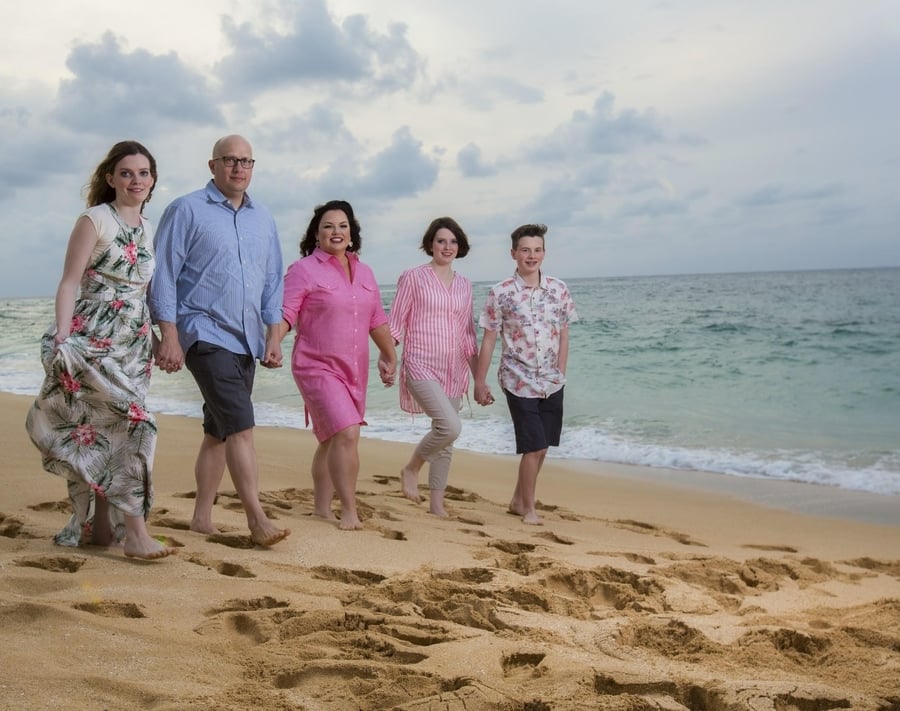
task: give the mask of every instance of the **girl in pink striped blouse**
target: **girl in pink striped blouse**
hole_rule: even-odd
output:
[[[404,344],[400,374],[400,406],[406,412],[427,414],[432,420],[431,429],[422,439],[401,471],[401,484],[403,496],[419,503],[418,482],[419,473],[425,462],[429,462],[430,513],[444,517],[448,515],[444,507],[444,493],[447,485],[453,444],[462,430],[459,414],[461,397],[468,392],[469,373],[474,374],[477,356],[477,345],[473,313],[472,286],[470,281],[453,270],[453,259],[465,257],[470,248],[466,235],[453,218],[441,217],[431,222],[422,239],[421,249],[433,259],[428,263],[401,273],[389,317],[390,332],[396,342]]]

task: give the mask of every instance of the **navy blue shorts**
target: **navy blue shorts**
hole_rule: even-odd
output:
[[[516,446],[516,454],[522,454],[544,450],[551,446],[559,446],[562,428],[563,414],[563,388],[546,398],[530,398],[520,397],[504,390],[515,432]]]
[[[185,364],[197,383],[204,401],[203,408],[204,419],[203,428],[205,433],[223,442],[230,435],[255,427],[254,413],[251,398],[256,365],[254,356],[233,353],[219,346],[203,341],[198,341],[190,347],[185,355]]]

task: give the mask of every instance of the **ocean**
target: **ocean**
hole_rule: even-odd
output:
[[[568,279],[580,320],[571,327],[565,422],[561,446],[550,450],[550,457],[713,472],[721,475],[799,481],[888,495],[900,495],[900,268],[880,269]],[[43,376],[39,360],[39,339],[53,317],[53,299],[0,299],[0,391],[36,395]],[[405,443],[417,442],[429,424],[427,418],[410,416],[399,409],[397,388],[384,389],[374,371],[375,346],[364,436]],[[303,405],[287,367],[276,371],[259,368],[254,392],[258,424],[304,428]],[[463,432],[456,447],[483,453],[514,454],[513,432],[502,397],[488,408],[464,402]],[[167,375],[157,370],[153,376],[148,404],[154,412],[200,417],[200,401],[190,374]],[[491,283],[475,282],[475,312],[479,313]],[[394,285],[384,285],[381,293],[387,308],[393,297]],[[489,379],[496,394],[496,360]],[[285,341],[286,360],[291,346],[290,335]]]

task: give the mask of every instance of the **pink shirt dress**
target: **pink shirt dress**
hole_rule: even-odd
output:
[[[330,439],[333,435],[355,424],[366,424],[364,417],[369,368],[369,332],[387,322],[378,286],[372,270],[353,253],[347,252],[353,280],[349,280],[338,259],[317,247],[312,254],[296,261],[288,267],[284,280],[283,316],[295,333],[291,364],[293,375],[305,405],[308,425],[311,418],[314,434],[319,442]]]

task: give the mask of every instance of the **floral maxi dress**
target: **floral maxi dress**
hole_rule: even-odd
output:
[[[133,228],[121,221],[110,203],[90,208],[83,213],[95,224],[99,238],[89,265],[82,278],[80,293],[75,305],[70,336],[58,347],[54,345],[55,323],[41,339],[41,357],[46,376],[38,396],[27,416],[26,429],[36,447],[41,451],[44,470],[66,478],[73,512],[67,526],[54,537],[56,544],[73,546],[90,541],[96,496],[107,499],[115,542],[124,540],[124,515],[147,517],[152,503],[151,473],[157,434],[156,421],[144,406],[152,367],[150,319],[145,294],[154,266],[152,226],[147,222]]]

